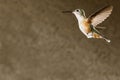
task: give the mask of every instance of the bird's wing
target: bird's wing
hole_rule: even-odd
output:
[[[111,13],[113,9],[113,6],[110,6],[108,5],[100,9],[88,17],[88,21],[95,27],[96,26],[102,22],[108,17],[109,17],[109,16]]]

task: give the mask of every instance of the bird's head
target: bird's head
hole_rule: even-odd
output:
[[[85,17],[85,13],[83,9],[76,9],[72,11],[63,11],[63,13],[73,13],[76,17],[80,16],[78,17]]]
[[[77,16],[77,15],[81,16],[85,16],[85,13],[83,9],[74,9],[76,10],[72,11],[73,14]]]

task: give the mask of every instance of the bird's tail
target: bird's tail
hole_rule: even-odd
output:
[[[103,39],[109,43],[112,41],[104,37],[102,37]]]
[[[102,36],[100,37],[102,38],[109,43],[112,41],[110,40],[105,37],[104,36],[104,35],[99,32],[96,28],[93,28],[96,33]]]

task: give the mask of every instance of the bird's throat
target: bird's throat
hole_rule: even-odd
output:
[[[74,14],[76,17],[78,21],[78,22],[82,22],[85,18],[85,17],[78,14]]]

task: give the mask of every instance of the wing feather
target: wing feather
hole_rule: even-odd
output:
[[[113,6],[110,6],[108,5],[100,9],[99,10],[88,17],[88,20],[94,27],[101,23],[108,17],[109,17],[109,16],[111,13],[113,9]]]

